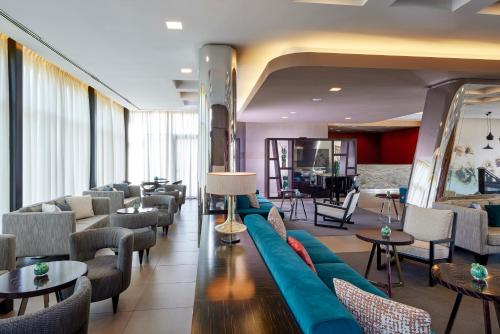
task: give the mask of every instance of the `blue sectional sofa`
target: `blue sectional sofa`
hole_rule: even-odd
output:
[[[324,334],[328,333],[343,334],[363,333],[361,329],[353,316],[336,297],[333,288],[333,278],[339,278],[349,282],[368,292],[384,297],[387,296],[374,286],[315,238],[304,230],[289,230],[288,235],[300,241],[308,252],[317,270],[316,275],[283,239],[278,235],[270,224],[260,215],[253,214],[245,217],[244,221],[253,240],[293,314],[302,331],[307,334]]]
[[[273,203],[263,196],[257,193],[257,199],[261,208],[254,208],[250,206],[250,202],[247,195],[238,195],[236,199],[237,204],[236,205],[236,211],[240,216],[242,220],[248,215],[253,214],[257,214],[267,219],[269,212],[273,206]],[[281,208],[277,208],[281,215],[284,219],[284,213]]]

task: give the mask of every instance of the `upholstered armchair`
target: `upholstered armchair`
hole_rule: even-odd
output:
[[[133,251],[138,251],[140,265],[142,265],[144,251],[146,250],[146,255],[149,256],[149,251],[156,243],[156,236],[158,220],[158,210],[137,214],[121,214],[115,213],[110,215],[110,227],[119,227],[126,228],[132,231],[134,236],[133,247]]]
[[[11,317],[6,319],[0,320],[0,333],[7,334],[27,334],[40,333],[63,334],[86,334],[88,330],[89,316],[92,287],[88,277],[80,277],[76,282],[73,294],[66,299],[54,305],[36,312],[21,316]]]
[[[107,227],[105,228],[88,230],[71,234],[70,239],[70,260],[85,262],[88,267],[88,272],[87,276],[90,280],[92,287],[91,301],[95,302],[107,299],[112,297],[113,311],[116,314],[120,293],[126,290],[130,284],[131,276],[132,257],[134,238],[133,232],[124,228],[117,228]],[[97,251],[106,248],[110,248],[115,250],[115,255],[110,255],[96,256]]]
[[[428,264],[429,285],[433,287],[434,283],[431,272],[433,264],[445,262],[451,263],[453,260],[457,222],[456,214],[450,210],[441,210],[411,206],[407,206],[403,216],[403,231],[410,234],[415,237],[415,242],[411,245],[398,247],[399,258],[406,258],[423,263]],[[379,262],[380,254],[377,254],[377,262]],[[378,252],[382,251],[378,248]]]
[[[16,244],[15,235],[0,234],[0,275],[13,270],[16,268],[16,258],[15,254]],[[13,301],[10,299],[0,299],[0,313],[6,313],[10,312],[13,308]]]
[[[360,193],[356,189],[352,189],[347,195],[343,203],[334,204],[335,202],[325,199],[324,202],[318,202],[314,198],[315,211],[315,215],[314,224],[317,226],[321,226],[344,229],[348,229],[343,224],[353,224],[350,220],[358,202]],[[318,223],[318,216],[323,217],[323,223]],[[333,222],[341,225],[333,225],[326,222]]]
[[[167,195],[151,195],[142,198],[142,206],[146,208],[158,208],[158,224],[157,226],[162,228],[165,235],[168,234],[168,230],[170,225],[174,224],[174,219],[175,209],[177,206],[176,202],[175,197]]]
[[[83,195],[89,195],[95,198],[109,198],[110,202],[110,213],[115,213],[119,209],[127,207],[132,207],[134,203],[140,203],[141,193],[141,189],[139,185],[128,185],[129,192],[127,197],[123,191],[107,191],[106,188],[112,188],[113,184],[106,186],[93,188],[90,190],[83,192]]]

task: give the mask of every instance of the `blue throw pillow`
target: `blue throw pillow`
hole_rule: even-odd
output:
[[[485,205],[485,208],[487,212],[488,216],[488,225],[494,227],[500,227],[500,205]]]
[[[71,207],[65,202],[57,202],[55,203],[58,208],[62,211],[72,211]]]
[[[113,191],[115,190],[110,186],[108,185],[103,187],[102,186],[102,191],[108,192]]]
[[[236,207],[238,210],[241,209],[248,209],[252,206],[250,206],[250,201],[247,195],[238,195],[236,198]]]
[[[124,193],[124,197],[126,198],[130,197],[130,193],[129,186],[127,183],[120,183],[118,184],[113,184],[113,186],[116,190],[125,192]]]

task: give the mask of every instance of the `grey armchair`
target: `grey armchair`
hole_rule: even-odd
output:
[[[125,196],[125,193],[122,191],[105,191],[106,186],[100,187],[96,187],[89,190],[83,192],[83,195],[89,195],[95,198],[109,198],[110,202],[110,213],[115,213],[119,209],[128,207],[132,207],[136,203],[140,203],[141,193],[141,189],[139,185],[129,185],[129,196]],[[114,185],[108,185],[107,187],[111,187]]]
[[[185,204],[186,196],[186,185],[178,184],[173,184],[169,185],[164,185],[165,191],[169,192],[173,191],[174,192],[178,191],[177,195],[176,200],[179,210],[180,211],[183,204]]]
[[[113,227],[120,227],[130,229],[133,233],[134,238],[133,247],[133,251],[137,251],[139,255],[139,261],[142,266],[144,250],[146,250],[146,254],[149,258],[149,251],[156,243],[156,239],[158,219],[158,210],[137,214],[120,214],[116,213],[110,215],[110,225]]]
[[[0,333],[7,334],[31,334],[35,333],[66,334],[84,334],[88,332],[89,315],[91,296],[91,283],[87,277],[80,277],[76,282],[73,294],[66,299],[48,308],[30,314],[8,318],[0,321]]]
[[[146,208],[158,208],[158,227],[162,227],[164,233],[168,235],[168,230],[169,226],[173,224],[174,220],[174,215],[176,206],[177,206],[176,202],[175,197],[167,195],[152,195],[142,198],[142,206]]]
[[[107,299],[112,297],[113,311],[116,314],[120,293],[127,289],[130,284],[131,277],[132,253],[134,238],[133,232],[124,228],[114,228],[109,227],[105,228],[84,231],[71,234],[70,239],[70,259],[85,262],[88,267],[88,272],[87,276],[92,284],[92,296],[91,301],[95,302]],[[111,248],[116,250],[116,255],[95,256],[97,251],[106,248]]]
[[[14,235],[0,234],[0,275],[13,270],[16,268],[16,258],[15,254],[16,242]],[[0,299],[0,313],[3,314],[10,312],[13,308],[13,301],[10,299]]]

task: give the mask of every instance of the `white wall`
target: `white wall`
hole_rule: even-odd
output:
[[[263,194],[265,181],[264,179],[265,157],[265,138],[296,138],[300,137],[317,138],[328,138],[328,125],[325,123],[246,123],[246,150],[245,154],[246,162],[246,171],[257,172],[257,187]]]

